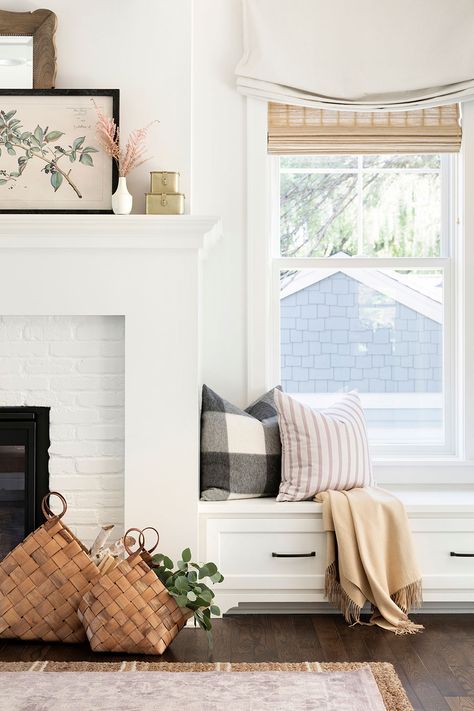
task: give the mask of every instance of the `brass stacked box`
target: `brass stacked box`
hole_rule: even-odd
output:
[[[179,192],[179,173],[162,171],[158,172],[155,171],[150,173],[150,192],[146,194],[146,214],[159,215],[179,215],[184,214],[184,205],[185,195]]]

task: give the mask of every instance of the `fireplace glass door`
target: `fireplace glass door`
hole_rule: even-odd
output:
[[[41,499],[47,491],[48,479],[47,472],[49,437],[45,429],[46,422],[38,421],[46,418],[49,431],[49,412],[47,408],[0,408],[0,560],[40,524],[40,507]]]

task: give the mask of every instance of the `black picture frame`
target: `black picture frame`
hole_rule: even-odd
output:
[[[11,97],[20,96],[36,96],[41,97],[54,96],[75,97],[73,96],[100,97],[111,97],[113,118],[117,126],[119,126],[120,112],[120,89],[49,89],[0,89],[0,104],[1,102],[1,97],[7,96]],[[112,214],[112,208],[107,209],[22,209],[2,208],[2,200],[0,195],[0,214],[97,214]],[[118,181],[118,169],[116,163],[111,158],[112,184],[112,193],[117,189]]]

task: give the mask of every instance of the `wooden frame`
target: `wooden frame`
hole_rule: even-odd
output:
[[[54,89],[57,68],[56,57],[55,35],[57,24],[57,17],[52,11],[45,9],[39,9],[33,12],[13,12],[0,10],[0,36],[33,36],[33,89]]]

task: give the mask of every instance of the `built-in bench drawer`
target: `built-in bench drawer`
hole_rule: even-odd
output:
[[[323,589],[324,583],[326,536],[322,529],[320,518],[295,517],[289,518],[208,519],[206,533],[208,558],[215,562],[226,578],[221,589],[253,589],[282,590]]]
[[[470,518],[448,519],[424,518],[426,519],[411,519],[410,522],[413,533],[416,550],[423,577],[424,590],[427,594],[424,599],[444,599],[444,595],[436,597],[436,591],[451,591],[456,592],[454,599],[474,599],[474,557],[464,555],[452,556],[451,553],[466,554],[474,554],[474,519]]]

